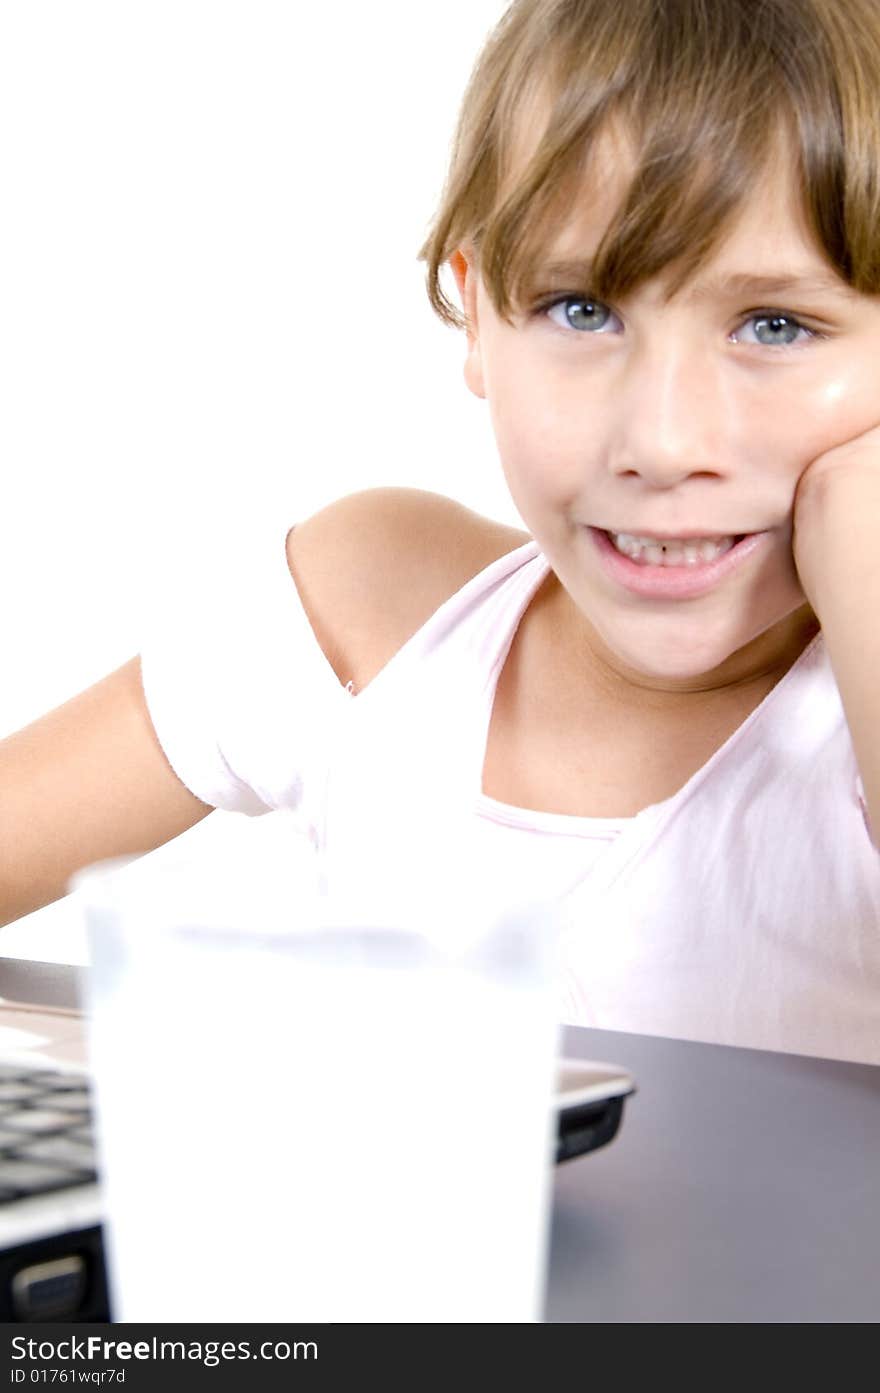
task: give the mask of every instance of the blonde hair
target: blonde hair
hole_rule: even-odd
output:
[[[499,313],[510,323],[552,225],[566,214],[598,136],[619,120],[635,146],[632,178],[594,259],[589,293],[612,301],[663,271],[678,269],[668,288],[673,295],[707,259],[766,165],[776,131],[787,134],[807,223],[832,269],[858,293],[880,294],[880,4],[875,0],[515,0],[484,45],[463,98],[444,193],[418,259],[426,261],[428,298],[442,320],[461,329],[466,321],[440,286],[440,269],[461,246],[472,246],[489,296]],[[535,145],[530,158],[517,161],[516,152],[524,137]]]

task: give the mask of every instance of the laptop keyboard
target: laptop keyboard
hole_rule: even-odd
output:
[[[0,1204],[93,1182],[97,1178],[90,1091],[85,1077],[61,1071],[25,1065],[0,1064]]]

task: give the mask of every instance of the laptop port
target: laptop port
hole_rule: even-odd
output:
[[[22,1321],[62,1320],[73,1316],[78,1312],[86,1290],[86,1263],[80,1255],[72,1254],[63,1257],[25,1267],[15,1274],[12,1281],[12,1299],[15,1316]]]

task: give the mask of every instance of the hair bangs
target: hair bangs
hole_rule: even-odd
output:
[[[859,0],[626,0],[517,0],[488,41],[466,93],[444,195],[431,234],[422,249],[431,303],[443,320],[463,327],[464,319],[439,286],[439,268],[461,246],[472,246],[486,289],[498,312],[508,319],[526,307],[555,241],[604,176],[598,154],[604,136],[622,139],[628,158],[616,169],[620,195],[591,261],[591,282],[580,289],[612,300],[663,274],[671,296],[706,263],[772,160],[787,159],[815,244],[836,274],[862,293],[880,293],[880,6]]]

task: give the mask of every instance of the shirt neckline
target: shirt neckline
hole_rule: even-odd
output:
[[[481,791],[478,796],[476,810],[479,816],[494,823],[521,829],[564,836],[588,837],[605,839],[617,835],[647,808],[630,817],[612,818],[590,817],[532,809],[500,801]]]
[[[528,808],[494,799],[483,791],[483,777],[488,739],[499,680],[517,632],[528,608],[552,568],[534,540],[519,549],[524,554],[517,575],[534,562],[535,572],[524,589],[514,613],[512,624],[502,635],[485,684],[475,807],[476,814],[493,822],[546,833],[601,838],[615,837],[640,823],[672,811],[674,805],[687,799],[695,787],[715,765],[722,762],[751,726],[760,720],[778,692],[785,687],[820,644],[823,636],[820,629],[785,673],[727,739],[690,777],[670,798],[646,806],[630,817],[616,818],[582,816]]]

